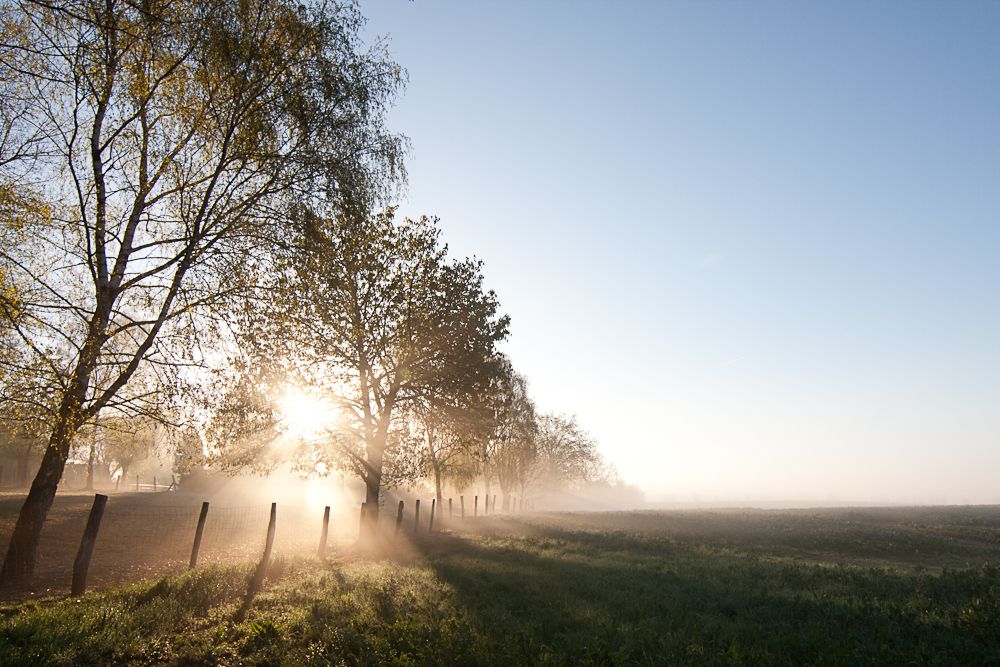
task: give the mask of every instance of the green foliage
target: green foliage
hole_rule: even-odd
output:
[[[233,621],[252,567],[213,567],[77,599],[35,602],[0,609],[0,663],[5,665],[120,664],[221,665],[978,665],[1000,665],[1000,568],[984,561],[996,551],[963,544],[882,521],[877,513],[676,512],[597,515],[550,515],[542,520],[481,520],[479,535],[437,534],[415,545],[421,553],[397,560],[339,562],[322,568],[314,561],[294,559],[282,563],[269,588],[256,599],[244,622]],[[908,551],[922,554],[918,564]],[[887,566],[866,566],[881,559]]]
[[[324,433],[295,454],[296,463],[306,470],[339,470],[359,476],[368,486],[368,502],[376,503],[380,488],[416,478],[422,472],[404,437],[405,410],[414,405],[463,406],[489,383],[494,346],[507,335],[509,318],[499,315],[496,295],[483,287],[482,263],[474,259],[449,260],[435,219],[396,220],[393,208],[371,216],[342,207],[325,214],[303,206],[295,211],[296,232],[282,270],[274,272],[263,298],[278,302],[250,309],[253,323],[245,327],[247,347],[255,347],[254,367],[246,374],[294,380],[330,401],[339,415]],[[222,431],[219,441],[232,442],[228,432]]]

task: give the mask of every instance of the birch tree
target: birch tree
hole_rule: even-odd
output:
[[[284,238],[292,203],[319,197],[369,207],[400,181],[405,140],[386,131],[382,117],[405,77],[380,44],[364,51],[357,35],[363,21],[353,4],[272,0],[142,0],[72,0],[45,2],[0,1],[0,82],[5,92],[0,141],[2,181],[39,194],[51,209],[50,216],[28,216],[28,242],[0,248],[0,273],[21,288],[18,301],[0,298],[0,307],[31,362],[44,365],[49,383],[58,393],[42,463],[20,512],[0,574],[0,587],[31,582],[37,544],[75,433],[102,410],[148,412],[191,373],[208,364],[220,308],[252,286],[270,261],[270,250]],[[137,373],[146,373],[154,382],[133,383]]]

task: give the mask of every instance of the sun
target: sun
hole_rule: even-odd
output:
[[[333,421],[332,411],[328,402],[308,394],[298,389],[292,389],[287,391],[282,402],[282,411],[287,425],[290,429],[301,433],[315,431]]]

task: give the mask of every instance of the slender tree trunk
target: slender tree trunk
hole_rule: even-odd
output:
[[[42,529],[64,471],[72,439],[86,418],[81,409],[100,347],[92,323],[91,334],[83,350],[71,383],[62,400],[54,428],[37,473],[22,507],[12,535],[0,574],[0,589],[32,585],[38,545]]]
[[[377,534],[379,515],[379,505],[384,449],[384,443],[377,442],[382,438],[375,438],[375,442],[365,448],[369,470],[364,480],[366,485],[366,495],[365,530],[361,533],[363,541],[374,542]]]
[[[509,510],[510,496],[510,490],[507,484],[505,484],[502,476],[498,479],[503,501],[503,511],[506,512]]]
[[[28,486],[28,470],[30,459],[30,452],[26,452],[17,456],[16,464],[15,483],[18,488],[23,488]]]
[[[33,578],[37,550],[43,525],[51,507],[64,470],[72,435],[70,425],[60,420],[42,459],[41,465],[20,512],[0,574],[0,589],[19,586],[31,586]]]
[[[96,429],[91,441],[90,446],[87,464],[87,480],[85,490],[92,491],[94,490],[94,465],[96,441]]]
[[[433,467],[435,477],[436,493],[437,503],[439,507],[443,507],[443,499],[441,477],[441,473],[440,466],[435,463]]]

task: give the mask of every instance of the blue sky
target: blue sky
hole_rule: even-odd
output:
[[[389,35],[394,58],[410,72],[407,90],[389,116],[392,128],[411,137],[410,185],[403,215],[437,214],[453,253],[483,258],[487,279],[513,321],[505,350],[528,379],[541,410],[575,413],[624,475],[655,499],[1000,503],[1000,197],[1000,2],[465,2],[362,0],[368,36]]]

